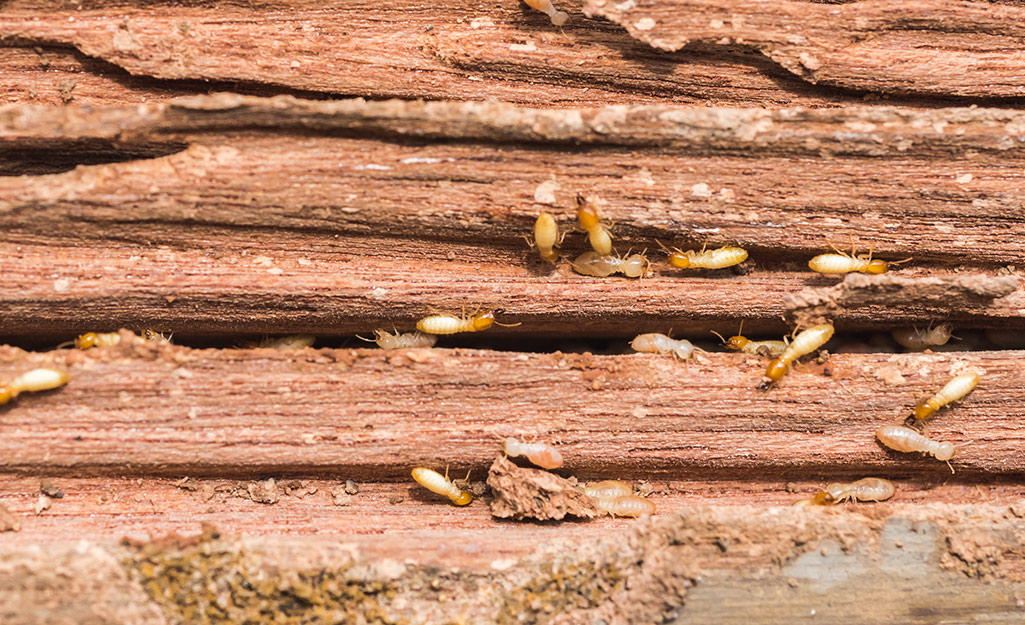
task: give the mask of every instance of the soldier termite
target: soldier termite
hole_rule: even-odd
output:
[[[467,316],[463,313],[459,316],[447,314],[437,314],[426,317],[418,321],[416,327],[421,332],[434,335],[445,335],[466,332],[475,332],[487,330],[493,325],[497,325],[505,327],[514,327],[521,324],[505,324],[495,321],[495,315],[502,312],[500,309],[475,313]]]
[[[578,206],[578,220],[582,229],[586,232],[592,249],[600,256],[609,256],[612,252],[612,242],[608,227],[600,223],[600,216],[594,201],[579,194],[575,198]]]
[[[617,273],[621,273],[627,277],[643,277],[647,271],[649,262],[643,254],[634,254],[623,258],[616,255],[602,255],[594,251],[589,251],[582,254],[572,261],[571,265],[576,272],[585,275],[596,277],[605,277]]]
[[[421,467],[417,467],[412,470],[412,477],[422,486],[435,493],[449,498],[455,505],[462,506],[469,504],[472,500],[472,495],[469,491],[461,490],[447,478],[447,470],[444,476],[433,470]]]
[[[643,497],[631,494],[608,497],[599,497],[595,498],[596,504],[601,511],[612,516],[629,517],[639,517],[645,514],[653,515],[656,510],[654,503],[648,500]]]
[[[742,248],[731,246],[726,246],[710,250],[703,246],[701,250],[697,252],[690,250],[684,251],[678,248],[669,248],[658,242],[667,254],[670,264],[678,268],[713,269],[721,269],[740,264],[748,258],[748,252]]]
[[[568,21],[569,15],[565,12],[557,10],[555,8],[550,0],[524,0],[528,6],[536,10],[546,13],[550,18],[552,24],[558,26],[562,26]]]
[[[939,325],[922,330],[914,328],[895,329],[890,333],[897,343],[910,350],[919,351],[935,346],[945,345],[952,336],[953,326],[949,323],[943,323]]]
[[[887,272],[890,265],[900,264],[910,261],[910,258],[899,261],[888,262],[878,259],[873,260],[871,249],[867,255],[858,255],[854,246],[852,237],[852,249],[850,255],[833,247],[835,253],[829,253],[816,256],[809,261],[809,267],[814,271],[825,274],[842,274],[856,272],[871,274],[882,274]]]
[[[876,435],[878,440],[887,447],[894,450],[907,453],[914,452],[919,452],[931,455],[939,460],[944,461],[949,465],[949,460],[955,455],[955,449],[953,444],[949,442],[937,442],[930,439],[913,429],[898,425],[885,425],[878,429]]]
[[[632,487],[624,482],[615,480],[605,480],[596,483],[590,484],[584,487],[584,493],[596,499],[608,499],[619,496],[625,495],[629,495],[633,493]]]
[[[895,493],[895,487],[893,483],[881,478],[867,477],[851,483],[832,483],[827,485],[824,492],[828,494],[833,503],[837,504],[850,500],[866,502],[867,501],[884,501],[890,499]]]
[[[931,398],[916,405],[914,412],[915,419],[919,421],[927,419],[942,407],[962,398],[972,391],[978,382],[980,375],[976,372],[967,372],[956,376],[952,379],[937,393]]]
[[[553,216],[546,212],[541,212],[535,223],[533,241],[529,236],[524,237],[532,249],[536,247],[541,258],[546,261],[555,263],[559,256],[557,246],[561,245],[565,232],[560,238],[557,224]]]
[[[738,351],[752,355],[775,358],[781,355],[786,349],[788,343],[784,341],[771,340],[761,341],[753,341],[741,335],[743,323],[741,321],[741,327],[738,331],[738,335],[730,337],[728,340],[716,331],[711,332],[720,338],[727,349]]]
[[[304,349],[312,346],[316,340],[316,336],[299,334],[300,335],[290,335],[279,337],[268,337],[258,341],[245,341],[244,346],[248,348],[266,348],[280,350]]]
[[[670,353],[682,360],[686,360],[692,355],[695,348],[689,341],[681,339],[677,340],[663,334],[656,333],[640,334],[631,341],[631,347],[638,352],[663,354]]]
[[[382,349],[388,350],[395,349],[404,349],[427,348],[433,347],[437,341],[437,336],[420,332],[404,333],[399,333],[396,329],[392,335],[381,329],[374,330],[374,338],[370,339],[357,335],[357,338],[369,342],[374,342]]]
[[[0,404],[8,403],[23,392],[37,392],[55,389],[67,383],[68,375],[65,371],[49,368],[36,368],[21,374],[7,382],[0,385]]]
[[[563,458],[560,452],[550,445],[543,443],[524,443],[512,437],[504,439],[504,453],[511,457],[524,456],[532,463],[545,469],[554,469],[563,466]]]
[[[801,357],[811,353],[823,346],[832,336],[835,328],[830,324],[820,324],[809,328],[799,333],[787,346],[783,353],[769,363],[765,375],[767,379],[758,387],[766,391],[773,383],[782,379],[789,370],[792,364]]]

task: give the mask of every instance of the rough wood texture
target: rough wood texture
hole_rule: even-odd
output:
[[[866,0],[835,5],[786,0],[635,0],[619,3],[609,0],[587,0],[584,13],[605,17],[624,26],[631,35],[661,50],[676,51],[693,42],[749,46],[809,82],[874,92],[965,96],[989,98],[1025,96],[1025,54],[1021,52],[1025,39],[1025,9],[1017,4],[944,0],[912,0],[895,5],[887,0]]]

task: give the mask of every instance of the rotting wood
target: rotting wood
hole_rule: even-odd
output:
[[[502,436],[538,437],[561,446],[569,473],[636,475],[654,478],[678,474],[732,476],[800,475],[822,477],[837,469],[887,477],[942,474],[948,467],[932,459],[882,450],[873,435],[880,424],[902,422],[918,401],[932,393],[955,372],[970,366],[983,372],[976,391],[929,424],[930,435],[958,446],[954,464],[960,475],[1025,473],[1020,385],[1024,366],[1021,352],[974,352],[935,354],[839,354],[824,363],[800,365],[768,393],[755,390],[765,371],[765,360],[736,354],[705,353],[694,363],[645,354],[606,356],[435,349],[385,352],[381,350],[196,350],[124,337],[118,347],[30,354],[13,348],[0,348],[5,373],[47,364],[67,368],[71,380],[62,390],[21,399],[5,409],[0,420],[0,470],[70,475],[122,473],[129,466],[135,474],[244,476],[263,471],[308,476],[329,474],[359,479],[375,477],[405,478],[412,466],[484,467],[494,456]]]
[[[744,506],[698,507],[631,525],[628,530],[599,539],[575,537],[572,523],[560,539],[537,544],[532,553],[510,557],[502,555],[503,541],[497,537],[466,550],[453,547],[454,534],[443,531],[388,541],[399,549],[358,541],[340,544],[336,538],[191,538],[162,540],[136,547],[60,543],[30,549],[9,543],[0,548],[0,594],[5,624],[35,623],[42,613],[50,623],[67,623],[68,614],[103,616],[127,623],[183,622],[202,612],[220,622],[242,622],[246,610],[261,610],[288,617],[294,623],[311,622],[310,604],[355,618],[417,623],[470,622],[592,623],[596,619],[627,625],[679,619],[682,624],[715,610],[707,603],[734,597],[739,586],[749,594],[774,593],[769,622],[807,617],[809,605],[816,605],[822,620],[838,615],[838,622],[891,623],[894,604],[906,610],[902,623],[933,623],[935,606],[973,604],[1010,623],[1021,615],[1013,597],[1025,591],[1019,534],[1022,506],[903,506],[886,504],[861,508],[862,514],[836,509],[753,508]],[[439,566],[410,555],[399,561],[391,556],[412,540],[432,554],[445,547],[450,558]],[[824,603],[824,584],[838,576],[857,580],[841,600]],[[233,600],[218,604],[215,598],[224,594]],[[856,605],[862,618],[854,620],[850,612]],[[299,610],[295,596],[305,597]]]
[[[896,6],[886,0],[866,0],[835,5],[786,0],[748,2],[741,0],[640,0],[619,3],[609,0],[587,0],[583,10],[587,15],[602,16],[622,25],[634,37],[664,51],[676,51],[693,42],[749,46],[809,82],[875,92],[988,97],[1020,97],[1025,94],[1025,56],[1021,52],[1025,39],[1025,9],[1017,4],[947,0],[909,0]]]
[[[487,484],[490,489],[491,500],[490,505],[492,516],[500,518],[548,520],[560,520],[566,517],[591,518],[600,515],[595,500],[577,489],[575,477],[564,478],[554,473],[534,468],[519,467],[503,456],[498,456],[492,464],[488,472]]]

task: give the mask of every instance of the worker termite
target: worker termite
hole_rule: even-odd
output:
[[[935,327],[931,327],[924,330],[913,328],[896,329],[891,332],[893,339],[905,348],[916,351],[921,351],[930,347],[944,345],[951,339],[953,327],[950,323],[943,323]]]
[[[610,497],[599,497],[595,498],[598,507],[602,512],[612,516],[629,517],[639,517],[646,514],[653,515],[656,510],[654,503],[640,496],[629,494]]]
[[[960,374],[951,379],[944,387],[931,398],[916,405],[914,412],[915,419],[919,421],[924,420],[930,417],[943,406],[959,400],[972,391],[977,384],[980,377],[977,372],[972,371]]]
[[[316,340],[316,336],[299,334],[300,335],[290,335],[279,337],[268,337],[258,341],[245,341],[244,346],[248,348],[264,348],[280,350],[304,349],[312,346]]]
[[[381,329],[374,330],[374,338],[371,339],[356,335],[360,339],[369,342],[374,342],[382,349],[388,350],[395,349],[405,349],[428,348],[433,347],[437,341],[437,336],[432,334],[426,334],[418,331],[409,333],[399,333],[396,329],[392,335]]]
[[[782,379],[796,360],[822,347],[832,336],[835,328],[829,323],[813,326],[799,333],[787,346],[783,353],[769,363],[765,375],[767,379],[758,387],[763,390],[768,389],[773,383]]]
[[[165,335],[154,330],[147,329],[143,331],[142,336],[145,341],[151,342],[171,344],[172,334]]]
[[[621,273],[627,277],[643,277],[647,271],[649,262],[643,254],[634,254],[623,258],[616,255],[602,255],[594,251],[589,251],[582,254],[572,261],[571,265],[576,272],[584,275],[596,277],[605,277],[617,273]]]
[[[761,341],[755,341],[748,339],[741,334],[743,321],[737,335],[731,337],[727,340],[722,335],[715,331],[711,332],[722,340],[724,346],[728,349],[741,352],[752,355],[775,358],[781,355],[786,349],[788,343],[784,341],[771,340]]]
[[[76,348],[82,350],[86,350],[95,347],[104,347],[116,345],[120,343],[121,337],[118,332],[103,333],[89,332],[77,337],[73,343]]]
[[[825,491],[835,505],[850,500],[866,502],[867,501],[884,501],[890,499],[895,494],[895,487],[893,483],[881,478],[867,477],[851,483],[832,483],[826,486]]]
[[[8,403],[23,392],[37,392],[55,389],[67,383],[68,375],[65,371],[48,368],[36,368],[19,375],[4,384],[0,384],[0,404]]]
[[[700,251],[689,250],[685,251],[678,248],[669,248],[658,242],[667,254],[670,264],[678,268],[711,269],[721,269],[740,264],[748,258],[748,252],[743,248],[731,246],[726,246],[710,250],[703,246]]]
[[[495,321],[495,315],[502,312],[500,309],[477,312],[467,317],[464,312],[459,316],[447,314],[437,314],[426,317],[418,321],[416,327],[421,332],[434,335],[444,335],[467,332],[475,332],[487,330],[493,325],[497,325],[505,327],[514,327],[521,324],[505,324]]]
[[[937,442],[930,439],[913,429],[898,425],[885,425],[878,429],[876,435],[878,440],[887,447],[894,450],[907,453],[914,452],[921,452],[932,456],[939,460],[947,462],[949,467],[949,460],[955,455],[955,449],[953,444],[949,442]]]
[[[813,497],[800,500],[791,505],[795,506],[824,506],[831,505],[834,503],[830,494],[825,491],[820,491],[813,496]]]
[[[412,477],[422,486],[435,493],[449,498],[455,505],[464,506],[470,503],[473,498],[471,493],[466,490],[460,490],[453,482],[448,479],[447,472],[444,476],[437,472],[427,468],[417,467],[412,470]]]
[[[592,249],[599,255],[605,257],[610,255],[612,251],[611,237],[608,227],[600,223],[600,216],[594,201],[579,194],[575,198],[578,206],[578,220],[582,229],[586,232]]]
[[[554,263],[559,258],[559,252],[557,248],[563,241],[565,233],[560,237],[557,224],[554,218],[550,213],[542,211],[535,222],[534,228],[533,239],[528,236],[524,236],[531,248],[537,248],[540,256],[543,260]]]
[[[639,335],[632,340],[630,345],[637,352],[664,354],[671,353],[676,357],[682,360],[690,358],[695,348],[691,342],[682,339],[678,340],[672,338],[666,335],[657,333],[649,333]]]
[[[569,15],[565,12],[556,10],[550,0],[524,0],[528,6],[536,10],[546,13],[550,18],[552,24],[558,26],[562,26],[568,21]]]
[[[584,493],[596,499],[607,499],[624,495],[629,495],[633,493],[632,487],[624,482],[616,480],[606,480],[591,484],[584,487]]]
[[[512,457],[523,456],[535,465],[547,469],[560,468],[563,464],[563,458],[560,452],[550,445],[543,443],[524,443],[512,437],[504,439],[504,451],[506,455]]]
[[[910,258],[899,261],[892,261],[888,262],[878,259],[872,259],[872,250],[866,255],[858,255],[854,247],[852,237],[852,249],[850,254],[841,251],[834,247],[833,248],[836,253],[829,253],[816,256],[809,261],[809,267],[816,272],[826,274],[842,274],[856,272],[871,274],[882,274],[887,272],[890,265],[901,264],[912,260]]]

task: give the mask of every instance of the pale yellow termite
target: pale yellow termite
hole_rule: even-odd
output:
[[[829,493],[825,491],[820,491],[813,496],[813,497],[800,500],[794,503],[793,506],[824,506],[831,505],[834,503]]]
[[[557,449],[545,443],[525,443],[511,437],[504,440],[504,453],[511,457],[523,456],[534,465],[547,469],[560,468],[563,464],[563,457]]]
[[[243,344],[248,348],[264,348],[280,350],[285,350],[302,349],[310,347],[314,344],[316,337],[311,335],[298,334],[300,335],[290,335],[278,337],[268,337],[258,341],[247,341]]]
[[[145,341],[150,342],[163,343],[170,344],[172,336],[171,334],[165,335],[154,330],[147,329],[143,331],[142,336]]]
[[[593,250],[600,256],[609,256],[612,252],[612,242],[608,227],[600,223],[599,213],[594,201],[578,194],[576,200],[578,207],[578,220],[582,229],[587,232],[588,238]]]
[[[596,504],[601,511],[612,516],[629,517],[639,517],[646,514],[653,515],[656,510],[654,503],[648,500],[643,497],[631,494],[608,497],[599,497],[595,498]]]
[[[116,345],[120,343],[121,337],[118,332],[103,333],[89,332],[77,337],[74,342],[75,347],[82,350],[86,350],[95,347],[104,347]]]
[[[783,378],[793,363],[800,358],[822,347],[832,336],[835,328],[829,323],[813,326],[799,333],[787,346],[783,353],[769,363],[766,372],[767,382],[763,382],[761,388],[766,388],[773,383]]]
[[[571,265],[576,272],[585,275],[596,277],[605,277],[617,273],[621,273],[627,277],[642,277],[646,274],[649,264],[648,259],[642,254],[634,254],[624,258],[617,255],[602,255],[594,251],[589,251],[582,254],[572,261]]]
[[[472,494],[468,491],[459,489],[447,476],[427,468],[417,467],[412,470],[412,477],[422,486],[435,493],[449,498],[455,505],[464,506],[470,503],[473,499]]]
[[[540,256],[544,261],[555,262],[559,256],[558,246],[562,243],[565,233],[560,237],[557,224],[554,218],[550,213],[542,211],[535,222],[533,239],[524,236],[531,248],[537,248]]]
[[[68,380],[68,375],[65,371],[49,368],[36,368],[21,374],[7,382],[0,385],[0,404],[8,403],[23,392],[36,392],[54,389],[66,384]]]
[[[444,335],[467,332],[475,332],[487,330],[493,325],[497,325],[505,327],[514,327],[521,324],[505,324],[495,321],[495,315],[503,311],[500,310],[488,310],[467,316],[463,314],[459,316],[447,314],[437,314],[426,317],[418,321],[416,327],[421,332],[434,335]]]
[[[824,492],[828,494],[833,503],[838,504],[849,500],[860,501],[884,501],[890,499],[895,493],[895,487],[893,483],[881,478],[868,477],[849,483],[832,483],[827,485]]]
[[[740,264],[748,258],[748,252],[743,248],[731,246],[726,246],[710,250],[703,246],[700,251],[689,250],[685,251],[678,248],[668,248],[659,241],[659,244],[668,255],[668,260],[673,266],[685,269],[689,268],[700,269],[721,269]]]
[[[664,354],[671,353],[676,357],[682,360],[690,358],[695,348],[691,342],[683,339],[677,340],[663,334],[655,333],[640,334],[631,341],[631,347],[638,352]]]
[[[624,482],[616,480],[606,480],[591,484],[584,487],[584,493],[596,499],[607,499],[624,495],[629,495],[633,493],[632,487]]]
[[[898,425],[886,425],[879,428],[876,434],[879,441],[888,448],[902,452],[919,452],[931,455],[939,460],[948,462],[955,455],[955,449],[953,444],[949,442],[938,442],[930,439],[913,429]]]
[[[915,407],[914,416],[916,420],[923,420],[930,417],[943,406],[959,400],[972,391],[979,381],[979,374],[973,371],[960,374],[951,379],[939,392],[929,399],[920,403]]]
[[[915,328],[894,329],[891,334],[895,341],[904,347],[916,351],[921,351],[934,346],[945,345],[952,336],[953,326],[949,323],[944,323],[937,326],[928,328],[923,330]]]
[[[395,349],[405,349],[428,348],[433,347],[437,341],[437,336],[432,334],[426,334],[418,331],[409,333],[400,333],[396,330],[393,335],[381,329],[374,330],[374,338],[370,339],[357,335],[362,341],[375,342],[382,349],[388,350]]]
[[[833,247],[835,253],[829,253],[816,256],[809,261],[809,267],[816,272],[826,274],[842,274],[856,272],[871,274],[882,274],[887,272],[890,265],[905,263],[911,260],[910,258],[899,261],[888,262],[878,259],[872,259],[871,249],[867,255],[858,255],[853,245],[853,236],[852,239],[852,249],[850,255]]]
[[[743,322],[741,328],[738,332],[738,334],[727,339],[717,332],[713,331],[711,332],[722,340],[724,346],[728,349],[741,352],[752,355],[775,358],[781,355],[786,350],[788,343],[784,341],[771,340],[759,341],[753,341],[741,335]]]
[[[546,13],[550,18],[552,24],[558,26],[562,26],[568,21],[569,15],[565,12],[557,10],[555,8],[550,0],[524,0],[528,6],[536,10]]]

